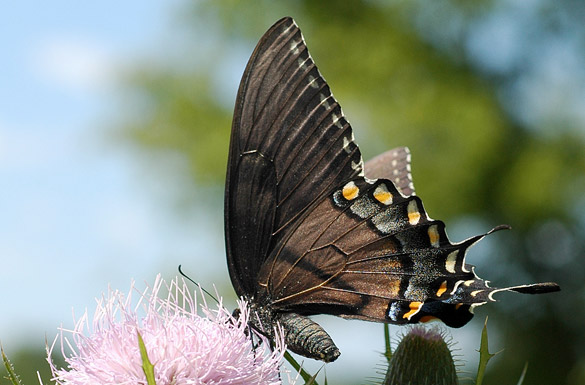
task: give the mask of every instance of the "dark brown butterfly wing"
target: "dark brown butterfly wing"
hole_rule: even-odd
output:
[[[285,18],[274,25],[259,42],[245,70],[238,93],[232,128],[226,184],[225,209],[226,245],[230,278],[238,295],[252,295],[256,288],[258,272],[273,247],[303,212],[321,196],[328,193],[343,182],[360,174],[363,166],[360,151],[353,141],[352,129],[310,56],[299,29],[291,18]]]
[[[465,263],[466,250],[486,234],[455,244],[448,240],[443,222],[430,219],[414,191],[410,174],[410,156],[407,148],[398,148],[383,154],[364,165],[350,126],[311,58],[298,28],[292,19],[286,18],[276,23],[260,40],[247,66],[238,92],[231,137],[225,195],[225,222],[227,257],[230,275],[236,292],[250,300],[259,320],[253,327],[270,336],[273,322],[281,322],[287,343],[295,352],[327,361],[335,360],[340,353],[326,332],[317,324],[302,316],[321,313],[388,323],[414,323],[437,317],[452,326],[461,326],[470,320],[474,307],[491,300],[494,293],[501,290],[536,293],[559,290],[557,284],[538,284],[494,290],[474,274],[473,267]]]
[[[365,176],[370,179],[390,179],[402,195],[408,196],[415,195],[414,187],[411,174],[411,168],[410,164],[411,160],[410,150],[406,147],[399,147],[387,151],[373,158],[365,163]]]
[[[539,284],[499,289],[489,287],[486,282],[476,276],[471,265],[464,263],[467,249],[487,234],[474,237],[460,243],[451,243],[446,235],[444,223],[428,217],[420,199],[415,196],[405,197],[389,180],[381,179],[374,181],[362,178],[347,183],[322,200],[311,212],[302,219],[295,230],[276,252],[275,261],[271,266],[265,265],[260,277],[269,276],[268,290],[273,305],[283,310],[306,314],[329,313],[344,317],[399,324],[412,323],[438,318],[450,326],[459,327],[471,320],[473,308],[491,300],[494,292],[508,290],[530,293],[556,290],[556,284]]]

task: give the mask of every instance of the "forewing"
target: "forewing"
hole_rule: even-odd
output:
[[[345,184],[323,200],[303,218],[296,231],[275,250],[275,262],[261,274],[269,276],[267,288],[275,308],[307,314],[328,313],[345,317],[400,324],[413,323],[439,318],[449,326],[460,327],[472,318],[472,309],[491,300],[494,292],[508,290],[529,293],[554,291],[559,288],[553,284],[540,284],[500,289],[490,288],[485,281],[476,276],[471,265],[464,263],[467,249],[487,234],[477,236],[460,243],[451,243],[446,235],[444,223],[428,217],[419,198],[415,196],[406,197],[399,193],[390,180],[381,179],[374,182],[361,178]]]
[[[310,56],[300,31],[292,19],[286,18],[276,23],[261,39],[249,60],[238,91],[232,127],[225,195],[225,223],[227,258],[232,283],[238,295],[254,294],[258,272],[274,246],[294,227],[294,223],[319,197],[327,195],[344,181],[363,174],[363,163],[359,149],[353,141],[352,129],[344,117],[340,107]]]

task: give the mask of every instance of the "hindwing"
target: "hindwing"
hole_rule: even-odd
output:
[[[361,178],[346,183],[316,205],[299,223],[295,230],[274,253],[272,263],[264,265],[259,278],[259,282],[266,282],[267,292],[274,306],[285,311],[293,311],[303,314],[331,313],[344,317],[399,324],[426,321],[436,317],[451,327],[460,327],[471,319],[473,307],[490,301],[494,292],[505,290],[528,292],[552,288],[543,284],[498,289],[489,287],[486,282],[475,275],[473,266],[466,264],[465,255],[468,249],[487,234],[476,236],[460,243],[453,243],[448,239],[443,221],[432,220],[427,214],[419,197],[402,195],[390,180],[382,179],[374,181]]]

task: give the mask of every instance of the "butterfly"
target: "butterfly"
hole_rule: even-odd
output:
[[[522,293],[544,293],[560,290],[556,283],[543,283],[502,288],[492,288],[475,274],[474,267],[465,263],[466,250],[485,236],[501,227],[458,243],[450,243],[443,222],[429,217],[414,189],[410,171],[410,151],[404,146],[384,153],[364,164],[351,127],[310,55],[299,28],[291,18],[282,18],[263,35],[249,59],[238,90],[231,134],[225,192],[225,227],[227,258],[230,277],[237,295],[248,300],[253,314],[250,318],[251,327],[270,338],[274,337],[276,323],[281,325],[289,349],[304,356],[329,362],[338,358],[340,352],[327,332],[307,316],[318,314],[330,314],[345,318],[397,324],[409,324],[438,319],[452,327],[460,327],[472,319],[474,307],[493,301],[493,293],[509,290]]]

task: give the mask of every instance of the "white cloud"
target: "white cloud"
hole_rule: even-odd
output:
[[[65,37],[52,37],[44,39],[33,51],[32,56],[33,69],[42,79],[76,91],[97,91],[112,84],[117,66],[117,61],[114,55],[106,50],[105,47],[96,42],[79,37],[67,36]]]

